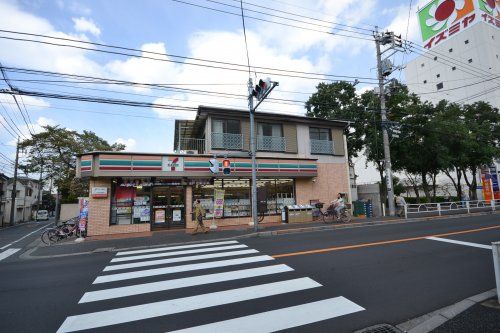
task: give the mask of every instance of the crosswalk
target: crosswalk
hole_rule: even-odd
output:
[[[119,252],[104,269],[102,274],[94,279],[91,289],[83,294],[77,307],[83,311],[67,317],[59,328],[58,333],[88,330],[96,331],[137,331],[137,326],[127,329],[128,325],[144,324],[140,331],[157,332],[273,332],[301,326],[358,312],[365,309],[342,296],[324,299],[296,298],[285,298],[293,293],[312,291],[324,286],[308,277],[303,277],[287,265],[279,263],[273,258],[234,240],[188,245]],[[193,324],[185,320],[175,320],[180,316],[220,308],[215,318],[196,317]],[[266,304],[274,298],[287,300],[284,305]],[[250,304],[238,311],[232,309],[239,304]],[[147,326],[153,320],[161,321],[153,328]],[[265,310],[258,312],[259,307]]]
[[[22,249],[18,248],[11,248],[1,252],[0,253],[0,261],[4,260],[5,259],[14,254],[20,250]]]

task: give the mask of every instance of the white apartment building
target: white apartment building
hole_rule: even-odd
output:
[[[417,94],[424,100],[436,103],[443,99],[453,102],[469,104],[479,101],[489,102],[493,107],[500,107],[500,2],[495,2],[496,8],[491,8],[491,1],[475,0],[455,1],[454,7],[449,5],[449,1],[435,0],[420,9],[418,13],[423,43],[426,49],[425,53],[419,56],[408,63],[405,69],[406,80],[410,91]]]

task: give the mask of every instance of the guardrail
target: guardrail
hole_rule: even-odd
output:
[[[405,218],[421,216],[438,216],[480,212],[495,211],[498,207],[500,210],[500,198],[495,200],[483,200],[461,201],[456,201],[436,203],[408,204],[404,205],[404,216]]]

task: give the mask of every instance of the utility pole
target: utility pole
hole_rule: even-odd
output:
[[[386,179],[386,184],[388,203],[389,213],[390,217],[395,215],[395,209],[394,196],[392,172],[389,137],[387,129],[387,118],[385,101],[384,74],[382,66],[382,59],[381,44],[383,36],[377,33],[375,35],[376,50],[377,56],[377,62],[378,76],[381,116],[381,121],[383,138],[384,160]]]
[[[15,221],[16,204],[17,180],[18,163],[19,151],[19,138],[18,138],[16,146],[16,153],[14,170],[13,183],[12,191],[11,196],[11,204],[10,221],[10,225],[14,227]]]
[[[255,133],[254,113],[255,111],[253,105],[253,94],[252,96],[253,88],[253,82],[250,77],[248,83],[249,98],[248,102],[250,117],[250,151],[252,168],[251,175],[251,207],[254,230],[258,231],[257,201],[257,190],[256,179],[257,178],[256,169],[257,168],[256,161]]]
[[[44,164],[43,157],[41,157],[40,162],[41,160],[40,167],[40,172],[38,188],[38,198],[37,207],[37,211],[40,210],[40,207],[42,199],[41,197],[42,193],[42,184],[43,172],[43,168]]]

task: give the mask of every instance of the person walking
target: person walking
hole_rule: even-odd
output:
[[[406,203],[404,197],[400,194],[398,194],[395,200],[396,201],[397,209],[396,215],[400,217],[403,217],[404,215],[404,208],[406,205]]]
[[[195,216],[196,226],[192,233],[192,235],[199,233],[200,228],[202,233],[208,233],[208,229],[204,226],[203,221],[203,217],[206,215],[205,210],[201,204],[200,200],[198,198],[196,201],[194,213]]]

